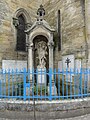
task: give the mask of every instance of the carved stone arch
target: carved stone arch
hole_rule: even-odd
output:
[[[31,35],[29,39],[29,42],[32,43],[33,43],[34,38],[37,36],[41,35],[47,38],[48,42],[50,38],[51,37],[47,34],[42,32],[38,33],[40,32],[35,32],[35,34]]]
[[[16,10],[16,12],[14,13],[14,16],[13,16],[14,18],[18,18],[18,22],[20,20],[20,16],[24,23],[24,26],[23,27],[24,27],[24,29],[20,31],[21,28],[19,27],[22,26],[22,24],[19,24],[16,26],[16,29],[15,29],[15,41],[16,41],[16,47],[15,50],[17,50],[17,51],[25,52],[26,51],[27,36],[26,36],[24,31],[25,31],[25,29],[27,29],[31,25],[31,19],[29,13],[24,8],[20,8]],[[18,32],[19,32],[19,35]],[[22,35],[21,35],[22,34]],[[21,35],[21,36],[20,35]]]
[[[41,35],[37,35],[39,36],[34,37],[33,42],[33,49],[34,47],[33,56],[33,63],[34,61],[33,67],[36,69],[39,64],[40,64],[42,60],[40,58],[40,52],[42,54],[43,51],[46,51],[44,52],[48,54],[45,54],[44,58],[45,56],[44,60],[43,66],[44,64],[45,62],[45,66],[42,67],[44,67],[48,69],[49,67],[48,60],[49,62],[49,56],[48,53],[49,53],[48,49],[49,51],[48,46],[48,40],[45,36]],[[42,52],[41,50],[42,48]]]
[[[14,15],[15,19],[16,18],[22,14],[24,18],[26,23],[31,23],[31,19],[29,14],[24,8],[21,8],[17,9]]]

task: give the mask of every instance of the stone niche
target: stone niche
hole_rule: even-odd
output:
[[[28,46],[28,69],[32,70],[34,67],[34,69],[38,69],[38,71],[41,71],[42,69],[42,72],[46,70],[47,69],[51,68],[53,71],[53,44],[54,46],[53,37],[53,33],[55,30],[51,28],[47,22],[43,19],[41,21],[40,17],[38,20],[36,20],[30,28],[26,30]],[[42,83],[40,82],[42,78],[43,83],[46,83],[46,77],[48,77],[42,74],[41,78],[39,74],[38,79],[38,83]],[[31,74],[30,79],[32,79],[32,75]]]
[[[40,7],[37,12],[38,17],[36,21],[34,22],[32,26],[25,31],[27,35],[28,49],[28,69],[32,70],[34,67],[34,70],[38,70],[38,74],[35,78],[39,86],[40,85],[50,85],[48,84],[49,82],[48,76],[49,78],[49,76],[45,74],[45,71],[49,69],[52,69],[53,71],[53,49],[54,45],[53,38],[53,34],[55,30],[50,27],[49,25],[43,18],[45,14],[45,11],[42,5],[40,5]],[[30,75],[30,79],[32,82],[32,75]],[[52,89],[55,88],[52,84]],[[52,78],[52,83],[54,82]]]
[[[34,59],[33,64],[34,69],[38,69],[39,74],[40,72],[44,73],[47,68],[48,70],[49,66],[49,55],[48,42],[47,38],[41,35],[39,35],[35,37],[33,41],[34,45],[33,46],[34,50],[33,55],[33,61]],[[40,75],[38,75],[37,80],[38,78],[37,82],[38,80],[38,84],[46,84],[47,82],[46,75],[44,74]]]
[[[28,38],[27,36],[28,40],[27,39],[28,43],[28,67],[29,69],[36,68],[52,68],[53,70],[53,44],[54,46],[53,38],[53,34],[54,30],[52,29],[51,28],[46,21],[42,20],[44,21],[37,21],[26,31]]]
[[[48,63],[49,59],[49,55],[48,42],[47,38],[41,35],[39,35],[35,37],[33,41],[34,43],[34,52],[33,56],[34,62],[33,61],[34,64],[33,65],[36,70],[37,68],[40,69],[42,68],[43,70],[44,68],[47,69],[49,68],[49,61]]]

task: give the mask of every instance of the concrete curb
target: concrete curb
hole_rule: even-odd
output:
[[[41,117],[42,119],[43,120],[58,119],[74,117],[83,115],[88,114],[90,113],[90,98],[83,98],[83,99],[67,100],[63,100],[47,101],[35,101],[35,113],[36,113],[37,120],[40,120]],[[25,120],[29,118],[33,119],[34,107],[33,103],[34,103],[33,101],[27,101],[8,100],[10,101],[6,100],[2,100],[1,98],[0,103],[0,113],[6,113],[6,117],[7,115],[7,111],[10,115],[11,113],[11,116],[8,116],[8,117],[13,119],[18,117],[18,118],[22,119],[25,118]],[[17,114],[17,116],[14,116],[14,114]],[[1,116],[3,117],[3,115],[0,115]]]

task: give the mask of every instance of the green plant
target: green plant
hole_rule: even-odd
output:
[[[24,87],[23,84],[23,80],[21,83],[17,83],[17,95],[23,96],[23,91]]]
[[[42,85],[43,86],[34,86],[32,91],[34,92],[34,95],[47,95],[48,93],[48,89],[46,85],[46,87]]]

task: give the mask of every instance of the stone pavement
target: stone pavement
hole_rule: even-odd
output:
[[[26,117],[26,113],[22,113],[24,116],[23,118],[20,118],[20,115],[22,116],[20,112],[18,115],[17,112],[15,112],[14,116],[13,116],[13,114],[10,115],[9,113],[8,114],[5,114],[5,112],[4,113],[2,113],[2,115],[0,114],[0,120],[35,120],[34,118],[29,118],[29,115],[28,118],[25,118]],[[50,120],[90,120],[90,114],[87,114],[82,116],[74,117],[73,118],[65,118],[65,119],[50,119]],[[38,119],[36,118],[36,120],[44,120],[44,118],[40,118]],[[12,119],[12,116],[15,117],[15,119]],[[11,116],[11,117],[10,116]],[[2,117],[2,118],[1,118]],[[18,117],[18,118],[17,117]],[[20,118],[20,119],[19,118]]]
[[[74,100],[58,101],[50,101],[52,102],[48,101],[38,101],[38,104],[37,101],[34,108],[33,101],[29,101],[31,102],[29,104],[27,100],[24,104],[24,101],[1,101],[0,104],[0,120],[35,120],[34,117],[34,110],[35,108],[36,120],[90,120],[90,98],[86,98],[88,99],[83,99],[79,100],[81,99]]]
[[[86,115],[80,116],[71,118],[61,119],[62,120],[90,120],[90,114],[88,114]]]

